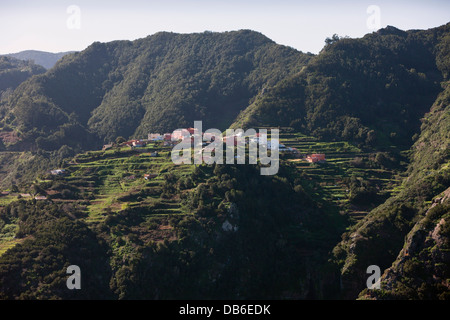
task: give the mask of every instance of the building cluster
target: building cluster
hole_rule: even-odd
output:
[[[173,146],[186,139],[190,139],[193,144],[197,128],[192,128],[178,129],[170,133],[149,133],[147,139],[135,139],[123,142],[118,146],[128,146],[131,148],[138,148],[145,147],[150,142],[163,142],[163,146]],[[301,155],[298,149],[284,145],[275,139],[268,139],[266,133],[257,133],[245,139],[245,144],[254,143],[265,146],[270,150],[274,150],[278,145],[278,150],[284,153],[293,155],[298,158],[301,158],[311,163],[326,163],[325,154],[312,154],[304,156]],[[214,134],[206,132],[197,132],[202,138],[202,146],[204,147],[213,141],[214,141]],[[239,142],[238,138],[242,137],[242,132],[227,136],[225,134],[222,138],[224,145],[232,139],[234,146],[237,146]],[[102,150],[107,150],[113,148],[115,145],[111,143],[103,146]],[[157,151],[150,154],[153,157],[158,156]]]
[[[119,144],[119,147],[129,146],[131,148],[138,148],[145,147],[148,141],[142,140],[137,139],[139,140],[134,139],[134,140],[125,141],[125,142]],[[109,143],[111,144],[107,144],[103,145],[102,150],[105,151],[111,149],[115,146],[113,143]]]
[[[193,139],[193,135],[197,132],[195,128],[186,128],[184,129],[178,129],[176,130],[172,133],[164,133],[166,134],[152,133],[148,134],[148,141],[152,141],[154,142],[158,141],[173,142],[178,142],[185,139]],[[213,138],[213,134],[209,133],[202,133],[204,132],[200,133],[203,137],[203,139],[210,140]]]

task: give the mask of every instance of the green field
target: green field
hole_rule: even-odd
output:
[[[147,148],[142,148],[137,152],[126,148],[113,150],[93,152],[81,155],[67,168],[70,173],[65,179],[69,183],[75,185],[85,194],[92,198],[87,206],[88,216],[85,220],[89,223],[95,223],[104,220],[110,214],[127,208],[153,208],[151,217],[184,214],[179,199],[160,199],[161,188],[164,181],[164,174],[172,173],[180,177],[190,175],[194,166],[176,166],[171,162],[169,148],[156,148],[152,146]],[[157,175],[148,180],[144,178],[145,174]],[[156,158],[150,155],[155,151],[160,152]],[[143,212],[148,210],[142,209]]]
[[[10,224],[4,226],[0,235],[0,256],[10,248],[14,247],[16,244],[21,242],[25,239],[15,239],[15,235],[18,230],[18,226],[14,224]]]
[[[314,187],[310,190],[312,194],[316,199],[333,203],[345,214],[352,218],[355,222],[361,219],[370,211],[371,207],[357,207],[349,203],[349,191],[348,186],[344,183],[344,179],[353,177],[371,182],[379,187],[380,192],[385,192],[391,194],[399,193],[401,178],[398,171],[378,168],[356,168],[350,162],[356,158],[369,158],[370,154],[347,142],[324,142],[312,137],[306,136],[299,133],[283,133],[280,129],[280,142],[288,147],[297,148],[302,155],[317,153],[324,153],[326,156],[326,163],[322,164],[313,164],[301,159],[287,159],[292,163],[314,183]]]

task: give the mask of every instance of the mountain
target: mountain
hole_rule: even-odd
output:
[[[361,146],[388,149],[392,146],[410,148],[413,136],[419,133],[420,121],[442,89],[440,85],[447,68],[439,58],[441,39],[447,35],[450,28],[449,24],[434,29],[402,31],[391,26],[358,39],[332,37],[318,56],[302,53],[290,48],[278,45],[259,33],[246,30],[222,33],[179,34],[163,32],[135,41],[116,41],[108,43],[94,43],[84,51],[63,57],[57,66],[43,75],[29,80],[17,89],[5,108],[9,111],[2,124],[22,133],[22,142],[40,149],[55,150],[62,145],[85,148],[112,141],[119,137],[144,137],[150,132],[170,132],[179,127],[191,126],[194,120],[202,120],[205,128],[251,127],[272,126],[291,127],[295,130],[321,139],[351,141]],[[80,134],[77,142],[70,138]]]
[[[450,171],[449,165],[450,159],[450,91],[447,81],[446,89],[439,97],[430,112],[423,120],[422,131],[418,139],[412,148],[413,154],[408,176],[404,183],[404,190],[391,201],[390,206],[394,203],[400,204],[409,211],[409,215],[401,217],[393,215],[389,207],[385,205],[376,210],[377,215],[372,215],[364,225],[358,226],[351,237],[355,240],[347,240],[345,246],[349,245],[353,247],[349,255],[361,259],[361,255],[354,254],[363,247],[374,246],[383,248],[392,247],[390,259],[385,262],[383,266],[388,266],[381,277],[381,291],[372,291],[364,290],[358,295],[363,299],[432,299],[449,300],[448,282],[450,258],[449,254],[450,246],[450,232],[449,228],[450,210]],[[404,235],[403,239],[394,240],[392,236],[386,236],[381,239],[376,239],[366,236],[378,232],[385,232],[386,226],[394,222],[391,234],[396,233]],[[359,269],[356,265],[347,263],[346,271],[350,273]],[[366,234],[364,240],[354,234]],[[392,258],[392,254],[397,254],[396,259]],[[378,258],[376,253],[371,259]]]
[[[0,56],[0,95],[7,91],[7,89],[11,93],[20,84],[29,78],[34,75],[41,74],[45,72],[44,68],[29,61],[23,61],[13,58],[4,56]],[[3,101],[5,98],[3,96]]]
[[[27,50],[16,53],[8,54],[6,56],[12,57],[20,60],[29,61],[34,61],[34,63],[42,66],[47,69],[51,69],[56,63],[59,60],[64,56],[68,54],[74,53],[76,51],[62,52],[56,53],[46,52],[34,50]]]
[[[56,177],[49,174],[29,190],[34,194],[45,195],[46,200],[31,200],[27,195],[0,208],[0,299],[148,299],[163,300],[186,299],[296,299],[334,297],[337,282],[328,283],[338,275],[327,267],[327,254],[342,230],[337,213],[331,214],[314,201],[300,185],[301,177],[290,168],[282,166],[277,176],[262,176],[257,165],[174,165],[170,158],[170,149],[156,142],[149,147],[159,152],[157,157],[125,147],[114,150],[88,152],[77,155],[66,168],[65,176]],[[82,290],[66,290],[67,268],[70,264],[81,268]],[[149,181],[142,176],[146,172],[152,172],[156,176]]]
[[[443,232],[438,232],[441,228],[448,220],[448,190],[444,192],[450,184],[450,85],[449,81],[450,45],[450,34],[441,34],[437,39],[436,53],[436,66],[443,74],[442,91],[437,97],[430,109],[421,120],[421,128],[410,150],[410,162],[400,192],[375,209],[362,220],[343,235],[342,241],[334,250],[335,258],[341,269],[344,297],[354,298],[364,289],[367,265],[376,264],[382,269],[386,271],[382,279],[382,289],[381,293],[363,291],[362,296],[368,295],[380,298],[404,298],[408,296],[426,299],[444,297],[449,288],[441,287],[446,280],[440,281],[442,276],[447,276],[436,265],[448,267],[449,260],[445,253],[448,248],[448,229],[442,228]],[[438,233],[443,242],[436,237]]]
[[[367,35],[360,39],[341,38],[336,37],[296,75],[283,81],[260,96],[244,111],[238,117],[232,127],[285,126],[290,126],[306,134],[310,134],[324,139],[353,141],[361,145],[385,147],[393,145],[407,147],[411,145],[411,137],[420,130],[420,119],[427,112],[442,89],[440,85],[445,70],[439,70],[437,63],[441,39],[449,34],[450,24],[441,27],[422,31],[401,31],[392,26]]]
[[[42,74],[46,71],[43,67],[35,64],[31,61],[24,61],[13,58],[12,57],[0,56],[0,117],[2,120],[7,112],[6,103],[13,93],[13,92],[20,84],[34,75]],[[12,135],[9,132],[5,133],[3,132],[0,136],[0,150],[2,150],[3,142],[7,142],[9,140],[7,137]],[[0,128],[0,132],[5,131]]]
[[[404,246],[390,268],[385,271],[381,278],[381,290],[372,292],[365,290],[358,295],[362,299],[377,299],[384,300],[389,299],[442,300],[449,300],[448,280],[450,275],[450,271],[448,267],[450,263],[450,230],[449,226],[450,212],[450,187],[433,199],[433,203],[411,230],[406,237]]]
[[[139,40],[95,43],[82,52],[65,56],[50,70],[25,80],[2,102],[1,137],[8,137],[8,144],[0,145],[1,185],[9,190],[0,199],[0,299],[116,298],[121,299],[325,299],[448,299],[449,260],[450,110],[450,24],[431,29],[403,31],[391,26],[357,39],[333,37],[316,57],[279,45],[259,33],[247,30],[219,33],[178,34],[163,32]],[[311,163],[282,152],[277,176],[260,176],[259,165],[174,165],[170,158],[170,149],[157,141],[140,150],[118,145],[109,150],[91,150],[118,137],[145,137],[148,132],[164,132],[191,125],[194,120],[203,120],[204,128],[253,127],[281,127],[280,141],[306,154],[326,152],[327,163]],[[87,272],[88,291],[75,292],[64,291],[65,268],[75,261]],[[375,264],[383,271],[380,291],[366,289],[367,267]],[[63,167],[64,175],[49,174],[49,168]]]
[[[82,141],[66,141],[70,130],[72,139],[76,135],[87,137],[97,145],[114,140],[119,136],[130,137],[145,137],[150,132],[171,132],[180,127],[192,126],[194,120],[202,120],[205,128],[227,129],[236,117],[264,87],[273,85],[285,77],[299,72],[312,56],[278,44],[257,32],[243,30],[234,32],[219,33],[179,34],[163,32],[135,41],[117,41],[109,43],[94,43],[84,51],[63,57],[57,65],[46,73],[25,83],[16,90],[9,103],[10,114],[3,119],[6,124],[24,133],[22,137],[44,149],[52,150],[64,144],[88,146]]]

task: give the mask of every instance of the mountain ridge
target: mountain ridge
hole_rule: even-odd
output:
[[[440,83],[443,79],[444,72],[439,71],[435,63],[440,63],[438,46],[441,40],[450,31],[450,23],[443,26],[427,30],[402,31],[386,28],[358,39],[342,38],[325,46],[321,53],[313,58],[304,69],[289,80],[282,81],[265,95],[259,97],[245,110],[237,118],[232,127],[283,126],[291,126],[304,133],[328,139],[351,140],[362,145],[379,146],[392,144],[410,146],[412,136],[419,131],[420,123],[419,119],[427,112],[441,90]]]
[[[71,51],[54,53],[50,52],[35,50],[26,50],[15,53],[3,54],[6,56],[13,57],[17,59],[26,61],[30,60],[35,62],[34,63],[42,66],[48,70],[52,68],[57,62],[59,60],[64,56],[68,54],[74,53],[77,51]]]
[[[52,140],[59,128],[75,123],[95,134],[101,139],[100,143],[112,141],[119,135],[129,137],[135,135],[145,136],[150,131],[172,131],[181,126],[191,126],[194,120],[202,119],[205,126],[226,129],[241,109],[245,108],[262,87],[276,82],[300,69],[312,57],[287,47],[281,46],[259,33],[247,30],[225,33],[179,34],[163,32],[135,41],[116,41],[109,43],[94,43],[82,52],[63,57],[55,67],[42,76],[31,79],[17,89],[9,104],[11,112],[4,122],[28,131],[37,130]]]

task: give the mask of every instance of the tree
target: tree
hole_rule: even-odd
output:
[[[118,144],[120,144],[126,142],[126,139],[124,137],[120,136],[116,138],[115,142]]]
[[[337,34],[333,34],[333,35],[330,39],[328,36],[325,40],[326,45],[330,45],[334,43],[339,41],[341,39]]]
[[[34,197],[38,195],[46,195],[46,191],[39,185],[37,184],[33,184],[30,191],[30,194]]]

